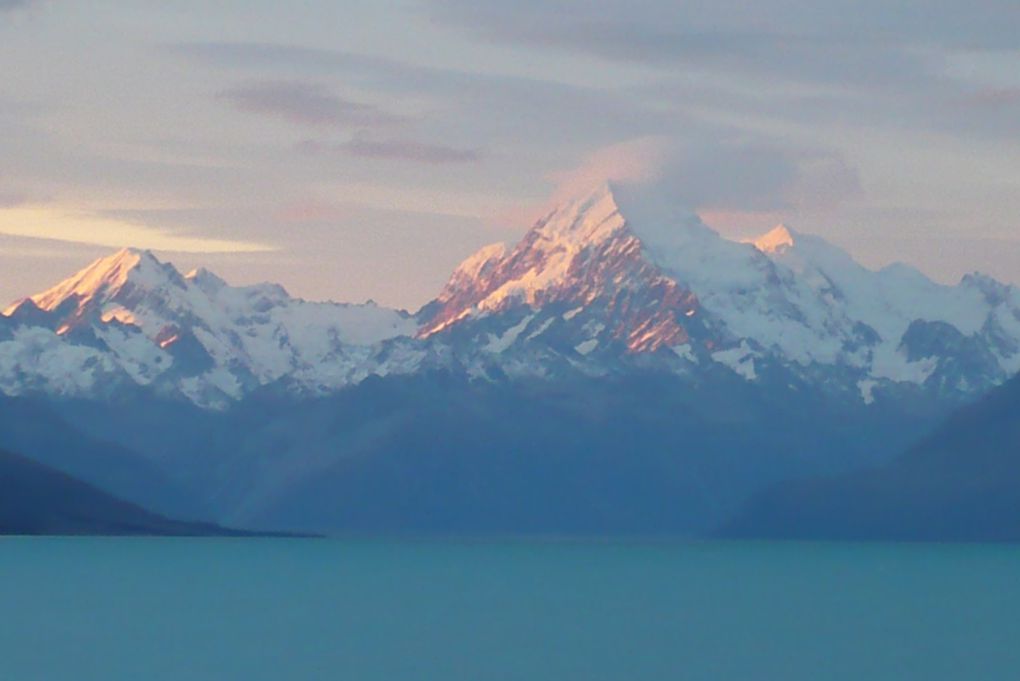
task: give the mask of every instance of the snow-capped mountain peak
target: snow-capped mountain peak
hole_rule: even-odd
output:
[[[242,396],[254,387],[284,379],[313,391],[339,387],[354,379],[371,353],[371,347],[396,336],[414,334],[415,324],[409,314],[369,304],[312,303],[290,297],[283,287],[273,284],[234,287],[204,268],[182,276],[171,264],[161,262],[149,251],[126,249],[98,260],[56,286],[12,306],[4,315],[22,336],[49,343],[47,332],[64,339],[69,347],[52,346],[67,356],[59,362],[36,351],[26,354],[23,342],[0,340],[0,391],[17,391],[18,385],[5,389],[4,351],[20,358],[9,364],[6,380],[17,384],[19,374],[38,372],[51,382],[71,373],[96,380],[123,372],[133,383],[157,385],[172,393],[180,393],[199,403],[211,405]],[[83,381],[76,381],[73,390],[79,390]]]
[[[203,267],[190,270],[185,276],[186,280],[195,284],[204,291],[208,293],[214,293],[222,289],[227,286],[227,282],[214,273]]]
[[[771,230],[749,241],[758,249],[765,253],[776,253],[794,247],[795,243],[794,233],[785,225],[781,224]]]
[[[96,260],[83,269],[52,288],[15,303],[3,313],[9,316],[28,299],[40,310],[51,312],[61,307],[72,298],[76,300],[78,308],[109,300],[132,288],[151,288],[168,284],[179,284],[180,275],[174,269],[158,261],[150,251],[131,248],[125,248],[111,255]]]
[[[498,315],[522,307],[541,311],[550,306],[569,316],[558,322],[543,311],[533,333],[520,335],[507,328],[497,334],[505,341],[519,336],[522,341],[555,331],[567,320],[574,329],[564,341],[580,348],[577,352],[586,356],[596,348],[617,345],[634,354],[684,344],[688,335],[679,321],[693,316],[698,302],[683,285],[666,276],[657,262],[659,254],[693,244],[710,232],[690,212],[638,199],[630,191],[608,184],[601,184],[559,206],[540,220],[510,252],[482,250],[467,260],[456,272],[423,321],[421,335],[428,336],[467,320]],[[505,342],[486,342],[488,348],[504,348]]]
[[[421,336],[466,332],[477,344],[525,372],[529,363],[508,358],[550,343],[566,348],[565,361],[605,370],[606,349],[617,345],[624,354],[643,354],[672,349],[671,361],[716,362],[753,381],[764,365],[783,365],[799,375],[837,374],[866,399],[872,399],[874,385],[933,382],[951,390],[972,390],[998,382],[1020,368],[1020,296],[1014,288],[970,279],[955,288],[934,283],[912,267],[909,272],[868,270],[847,253],[817,236],[797,233],[783,225],[747,242],[729,240],[708,227],[658,187],[605,184],[565,202],[539,221],[510,252],[484,250],[467,260],[424,316]],[[957,355],[971,345],[974,353],[964,370]]]
[[[80,395],[125,384],[148,385],[206,406],[221,405],[275,381],[312,394],[335,390],[374,375],[399,374],[434,368],[486,377],[553,377],[577,371],[590,375],[653,369],[709,382],[728,372],[749,382],[778,381],[780,386],[809,385],[870,402],[885,390],[906,389],[969,396],[1020,371],[1020,291],[976,274],[953,286],[938,284],[907,265],[872,271],[820,237],[780,226],[747,243],[724,238],[660,189],[602,184],[564,202],[536,223],[514,247],[493,243],[470,256],[453,272],[442,292],[415,316],[373,304],[312,303],[292,297],[279,285],[232,286],[205,268],[183,275],[148,252],[128,249],[98,260],[60,284],[11,307],[0,319],[0,393],[36,390]]]
[[[506,243],[498,242],[483,247],[467,258],[455,269],[438,298],[442,301],[448,301],[452,299],[467,286],[471,285],[487,276],[506,258],[508,251]]]
[[[564,203],[549,214],[534,227],[534,246],[550,250],[572,248],[577,249],[585,245],[598,243],[613,235],[623,224],[616,200],[610,185],[607,183],[598,185],[590,191]]]

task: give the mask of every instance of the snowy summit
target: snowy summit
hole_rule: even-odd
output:
[[[216,408],[269,384],[315,394],[342,389],[372,375],[404,374],[435,369],[460,372],[477,379],[551,378],[572,372],[595,375],[653,369],[709,382],[720,369],[746,381],[776,380],[813,385],[869,403],[884,391],[910,389],[938,395],[967,395],[1001,382],[1020,369],[1020,293],[982,275],[967,277],[957,286],[941,286],[906,265],[871,271],[820,237],[796,233],[781,225],[747,243],[724,238],[660,190],[601,184],[561,204],[536,223],[516,245],[490,244],[463,261],[434,300],[415,315],[378,306],[309,302],[294,298],[276,284],[235,287],[203,268],[184,276],[149,252],[127,249],[97,261],[52,288],[13,304],[0,318],[0,390],[10,395],[34,391],[68,395],[91,395],[125,381]]]

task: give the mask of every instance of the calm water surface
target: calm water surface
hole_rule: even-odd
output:
[[[680,544],[424,542],[388,543],[306,540],[16,539],[0,539],[0,681],[219,680],[558,680],[919,680],[1020,679],[1020,551],[1016,547],[769,544]]]

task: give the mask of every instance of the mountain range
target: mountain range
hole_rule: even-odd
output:
[[[1020,370],[1020,291],[983,275],[968,275],[956,286],[939,285],[905,264],[870,271],[831,243],[781,226],[749,242],[726,239],[658,191],[601,184],[550,210],[515,246],[489,245],[463,261],[436,298],[414,313],[367,304],[314,303],[294,298],[278,285],[232,286],[205,269],[182,274],[147,251],[128,249],[98,260],[62,283],[12,304],[0,317],[0,386],[7,414],[38,413],[46,416],[0,419],[0,443],[161,512],[246,526],[305,531],[657,533],[699,533],[728,520],[751,498],[773,484],[886,464],[953,410],[970,403]],[[60,432],[76,444],[56,449],[51,440]]]
[[[550,212],[510,251],[501,244],[486,247],[462,262],[438,296],[415,315],[372,304],[313,303],[291,297],[278,284],[232,287],[204,268],[184,275],[146,251],[126,249],[100,260],[52,288],[12,304],[0,319],[0,389],[7,394],[41,393],[90,398],[131,383],[208,408],[222,408],[264,386],[279,383],[302,395],[323,395],[361,382],[364,378],[445,369],[473,376],[552,377],[569,373],[598,376],[644,367],[690,377],[722,367],[753,383],[772,371],[868,401],[909,388],[938,397],[977,395],[1020,370],[1020,292],[983,275],[968,275],[956,286],[938,285],[904,264],[873,271],[856,264],[848,254],[817,237],[798,234],[782,226],[747,244],[727,239],[661,198],[603,186]]]

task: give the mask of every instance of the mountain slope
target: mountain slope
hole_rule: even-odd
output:
[[[370,304],[313,303],[292,298],[276,284],[233,287],[204,269],[184,275],[147,252],[127,249],[95,262],[58,285],[11,305],[0,319],[0,393],[101,399],[140,385],[163,397],[185,399],[204,408],[221,409],[270,385],[304,396],[329,394],[370,377],[444,370],[484,379],[622,375],[635,370],[656,370],[700,382],[720,365],[747,382],[807,383],[814,389],[861,402],[937,399],[951,405],[970,399],[1020,371],[1020,291],[979,275],[967,276],[956,286],[942,286],[903,265],[872,272],[826,241],[781,227],[749,243],[726,239],[671,201],[668,191],[601,185],[560,205],[539,222],[510,250],[498,244],[484,248],[460,264],[438,296],[414,316]]]
[[[68,404],[37,398],[14,398],[0,396],[0,449],[17,452],[43,465],[60,471],[123,499],[175,517],[190,518],[206,518],[210,510],[172,474],[136,449],[114,439],[115,431],[131,429],[124,421],[125,410],[106,404],[94,418],[109,423],[112,431],[103,437],[92,436],[68,420]],[[165,427],[168,432],[192,426],[184,423],[167,423]],[[152,404],[144,399],[138,401],[141,405]]]
[[[832,478],[781,483],[756,497],[723,531],[726,536],[827,539],[964,541],[1020,541],[1020,378],[1015,378],[975,404],[960,410],[927,438],[888,466]]]
[[[311,391],[336,388],[358,378],[358,371],[368,354],[368,347],[390,337],[414,332],[414,322],[408,315],[372,304],[356,305],[313,303],[291,298],[281,286],[269,284],[233,288],[204,269],[183,276],[172,265],[158,261],[150,252],[126,249],[97,261],[57,286],[12,305],[5,313],[12,339],[0,345],[0,387],[10,394],[39,390],[69,396],[99,394],[123,385],[145,385],[165,394],[178,394],[204,406],[221,406],[258,386],[284,379]]]
[[[128,249],[97,261],[59,285],[12,305],[0,320],[0,443],[136,503],[179,517],[212,518],[232,525],[334,531],[699,533],[719,524],[764,486],[786,479],[832,474],[886,462],[952,409],[968,402],[1020,369],[1020,292],[976,274],[953,286],[939,285],[904,265],[872,272],[826,241],[781,226],[747,244],[720,236],[661,192],[602,184],[564,203],[542,218],[514,247],[488,246],[461,263],[437,298],[414,315],[375,306],[311,303],[292,298],[278,285],[232,287],[204,269],[185,275],[146,252]]]
[[[561,206],[540,221],[511,251],[487,246],[458,269],[435,302],[423,310],[422,337],[447,340],[463,364],[476,374],[557,375],[565,366],[597,375],[628,370],[637,364],[695,377],[711,364],[723,365],[750,382],[776,367],[829,391],[842,392],[869,403],[886,394],[921,391],[949,399],[978,394],[1020,369],[1020,292],[984,277],[967,277],[956,287],[940,286],[904,265],[873,272],[857,264],[846,253],[816,237],[800,235],[782,226],[749,244],[725,239],[663,196],[627,187],[603,186]]]
[[[58,471],[16,455],[0,451],[0,534],[43,535],[145,535],[199,536],[239,534],[215,525],[174,521],[118,499]]]
[[[216,475],[222,476],[220,521],[235,526],[327,532],[650,534],[695,534],[717,525],[763,484],[812,471],[819,474],[878,460],[907,444],[929,421],[825,400],[795,391],[768,393],[721,368],[717,381],[693,388],[680,378],[658,373],[548,381],[472,381],[451,373],[374,377],[334,395],[295,403],[279,398],[250,399],[224,414],[223,432],[238,434],[218,450]]]

